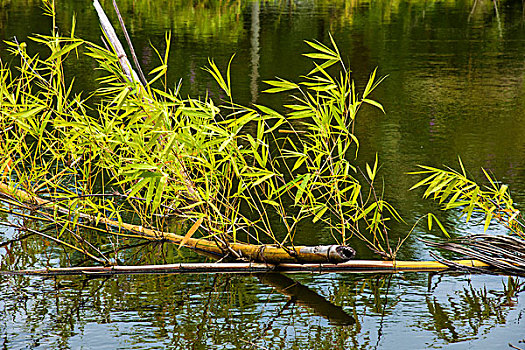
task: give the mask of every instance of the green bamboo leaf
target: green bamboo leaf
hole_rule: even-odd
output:
[[[153,202],[152,201],[159,183],[160,179],[159,177],[155,177],[148,179],[149,181],[148,188],[147,190],[145,200],[146,198],[146,206]]]
[[[329,48],[325,45],[321,43],[317,42],[307,41],[304,42],[316,50],[323,52],[331,56],[338,56],[338,54],[334,51]]]
[[[450,238],[450,236],[449,234],[437,217],[431,213],[428,214],[429,218],[429,231],[431,228],[431,222],[432,220],[436,222],[436,223],[444,235],[448,238]],[[432,216],[432,219],[431,218]]]
[[[228,82],[225,81],[220,71],[214,61],[210,59],[208,59],[208,64],[209,62],[210,67],[208,67],[202,68],[206,71],[211,74],[215,81],[218,83],[222,90],[224,90],[228,96],[229,97],[231,98],[231,91],[229,83],[230,83],[229,78],[229,70],[230,66],[229,64],[228,68],[227,77]],[[233,59],[233,55],[230,60],[230,64],[231,64],[231,60]]]
[[[149,81],[148,80],[147,86],[150,86],[159,79],[165,76],[166,73],[168,68],[167,64],[163,64],[150,71],[148,75],[151,75],[156,74],[154,78]]]
[[[466,172],[461,159],[458,155],[458,159],[462,172],[463,176],[466,177]]]
[[[275,207],[279,207],[279,203],[276,202],[272,200],[265,199],[265,200],[260,201],[263,203],[268,204]]]
[[[292,169],[292,172],[299,168],[307,159],[307,157],[305,156],[303,156],[298,159],[297,160],[294,165]]]
[[[324,206],[322,209],[316,212],[312,221],[314,223],[315,223],[322,218],[322,217],[328,209],[328,206]]]
[[[260,178],[254,183],[251,186],[252,188],[257,186],[271,178],[275,175],[274,173],[270,173]]]
[[[10,115],[10,117],[16,120],[22,119],[26,119],[31,117],[37,114],[47,107],[45,106],[37,106],[37,107],[21,112],[15,113]]]
[[[275,87],[276,88],[271,88],[263,91],[263,92],[268,93],[273,93],[286,91],[290,90],[299,89],[299,87],[297,84],[284,80],[280,79],[282,80],[270,80],[262,81],[267,84]]]
[[[447,187],[443,192],[439,201],[440,204],[442,204],[450,195],[456,186],[458,182],[458,180],[454,178],[454,179],[451,180]]]
[[[493,213],[494,208],[493,206],[490,210],[485,213],[486,217],[485,216],[484,232],[486,232],[487,231],[493,216],[492,212]]]
[[[365,218],[372,210],[376,208],[378,204],[377,202],[373,202],[372,204],[368,206],[365,210],[363,210],[361,215],[359,216]]]
[[[147,185],[150,180],[149,178],[142,178],[135,184],[130,188],[130,193],[129,191],[128,197],[133,197],[142,189]]]
[[[308,54],[303,54],[303,56],[314,59],[332,60],[336,60],[339,58],[335,55],[334,57],[334,55],[318,53],[306,53]]]
[[[300,201],[307,186],[310,180],[311,176],[311,174],[309,173],[304,176],[301,177],[303,178],[301,182],[298,186],[298,189],[295,196],[294,203],[296,205],[297,205],[299,201]]]
[[[371,74],[368,81],[363,93],[363,98],[367,99],[366,98],[371,91],[372,91],[372,87],[375,79],[376,71],[377,73],[377,67]]]
[[[379,102],[372,100],[364,98],[362,101],[373,106],[378,108],[379,109],[384,113],[386,113],[383,107]]]
[[[157,210],[159,207],[161,203],[163,194],[164,194],[164,190],[166,186],[168,180],[168,176],[161,176],[159,180],[155,189],[155,194],[153,199],[153,203],[152,210],[153,212]]]
[[[421,180],[410,188],[409,190],[413,190],[420,187],[424,186],[431,182],[437,175],[438,177],[438,173],[435,173]],[[413,174],[419,174],[422,172],[416,172]]]
[[[475,207],[478,202],[478,197],[479,189],[477,186],[472,193],[472,196],[468,207],[467,208],[467,213],[466,222],[468,223]]]
[[[326,61],[320,65],[319,65],[314,62],[315,67],[310,71],[307,74],[307,76],[310,76],[317,72],[322,71],[323,71],[327,68],[339,62],[339,60],[330,60]]]
[[[68,53],[84,43],[84,41],[79,41],[69,45],[65,45],[63,48],[58,51],[54,52],[46,61],[51,61],[56,59]]]

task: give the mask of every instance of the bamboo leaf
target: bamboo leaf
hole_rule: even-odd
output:
[[[303,54],[303,56],[310,58],[316,59],[331,60],[336,60],[339,58],[336,56],[328,54],[316,53],[306,53],[308,54]]]
[[[262,82],[275,87],[263,91],[263,92],[268,93],[274,93],[286,91],[290,90],[299,89],[299,87],[297,84],[284,80],[280,79],[282,80],[267,80]]]
[[[69,45],[65,45],[63,48],[58,51],[54,52],[46,61],[51,61],[56,59],[68,53],[84,43],[83,41],[79,41]]]
[[[295,196],[294,203],[296,205],[297,205],[299,201],[300,201],[310,180],[311,176],[311,174],[309,173],[304,176],[303,175],[303,179],[299,185]]]
[[[444,235],[448,238],[450,238],[450,236],[449,234],[442,224],[434,214],[430,213],[428,214],[429,220],[429,230],[431,229],[432,225],[432,221],[435,221],[438,226]]]
[[[178,248],[180,249],[181,247],[185,245],[188,241],[199,228],[201,225],[204,219],[204,217],[200,217],[192,226],[188,232],[186,234],[180,243]]]
[[[168,180],[167,176],[163,176],[161,177],[160,177],[157,183],[157,187],[155,189],[155,194],[153,199],[153,203],[152,210],[153,212],[157,210],[159,207],[161,203],[163,194],[164,194],[164,190],[166,186]]]
[[[312,221],[314,223],[321,219],[324,214],[328,209],[328,206],[324,206],[321,210],[317,211]]]
[[[484,214],[487,216],[485,217],[484,232],[486,232],[487,231],[493,216],[493,212],[494,208],[492,208]]]
[[[362,101],[373,106],[378,108],[379,109],[384,113],[386,113],[383,107],[379,102],[372,100],[364,98]]]
[[[316,50],[322,52],[331,56],[338,56],[336,52],[330,49],[325,45],[321,43],[317,42],[307,41],[304,42]]]

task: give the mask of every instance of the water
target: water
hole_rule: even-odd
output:
[[[458,154],[474,179],[482,179],[481,166],[509,185],[516,203],[525,203],[525,123],[525,18],[521,1],[500,1],[496,10],[492,1],[214,1],[120,1],[120,5],[145,72],[154,68],[157,62],[149,43],[163,49],[165,31],[172,31],[170,78],[174,85],[183,78],[183,94],[221,96],[217,87],[201,68],[211,56],[223,69],[235,52],[232,68],[233,94],[242,103],[258,102],[278,107],[284,97],[262,95],[263,81],[278,76],[293,80],[310,68],[310,62],[300,54],[309,51],[303,40],[327,41],[330,32],[351,64],[357,84],[362,86],[375,66],[380,75],[390,75],[373,95],[386,107],[386,116],[371,108],[362,110],[356,132],[361,141],[360,162],[371,162],[378,152],[388,198],[410,224],[429,211],[437,211],[435,205],[421,198],[421,192],[407,190],[418,180],[406,174],[419,164],[456,166]],[[524,293],[512,293],[512,282],[501,276],[402,274],[391,276],[355,274],[305,275],[290,276],[311,291],[300,290],[308,299],[291,303],[288,295],[278,292],[280,285],[259,276],[122,276],[110,279],[77,277],[45,279],[26,277],[0,277],[0,340],[7,349],[40,349],[245,348],[249,349],[308,348],[454,348],[507,348],[509,343],[525,348],[523,327]],[[31,32],[48,33],[51,26],[34,0],[0,0],[0,37],[25,41]],[[29,237],[25,242],[0,246],[2,269],[67,265],[70,258],[63,250]],[[66,32],[74,12],[77,17],[77,35],[98,43],[100,30],[90,1],[63,0],[57,2],[58,26]],[[170,246],[150,246],[132,249],[136,263],[158,263],[201,259],[192,255],[182,257]],[[87,57],[67,67],[80,83],[79,89],[95,89],[97,73]],[[403,259],[430,259],[427,248],[414,238],[427,233],[420,226],[399,253]],[[440,218],[452,232],[479,232],[482,228],[464,224],[456,213],[441,213]],[[316,244],[325,240],[318,227],[304,225],[299,243]],[[19,233],[1,226],[1,241],[6,241]],[[359,258],[373,257],[364,247],[357,245]],[[0,58],[9,62],[5,44],[0,44]],[[335,315],[342,310],[349,316],[329,320],[327,314]],[[408,231],[404,225],[392,233],[401,237]],[[104,1],[103,6],[110,9],[111,1]],[[328,304],[318,301],[321,295]]]

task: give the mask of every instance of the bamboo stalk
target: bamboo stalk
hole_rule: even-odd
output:
[[[351,247],[335,245],[321,246],[299,246],[283,248],[272,245],[255,245],[243,243],[229,243],[230,249],[234,251],[242,258],[246,260],[271,264],[292,263],[340,263],[352,259],[355,255],[355,251]],[[142,226],[119,222],[102,217],[97,222],[137,233],[147,240],[165,240],[177,244],[184,243],[185,247],[200,251],[219,257],[224,257],[228,253],[214,241],[181,236],[173,233],[146,228]],[[20,200],[36,204],[48,209],[53,209],[70,216],[77,215],[83,219],[95,222],[96,218],[85,213],[73,211],[62,207],[52,201],[31,195],[25,191],[13,187],[0,181],[0,192],[14,197]]]
[[[94,0],[93,4],[99,17],[99,19],[102,29],[116,53],[123,71],[126,76],[131,82],[135,82],[140,84],[140,80],[136,72],[134,71],[122,45],[119,40],[117,35],[114,29],[101,6],[98,0]]]
[[[247,274],[273,272],[290,273],[385,273],[412,272],[438,272],[450,269],[447,265],[434,261],[386,261],[364,260],[355,260],[337,264],[303,264],[289,263],[276,265],[260,263],[186,263],[155,265],[129,266],[102,266],[36,269],[32,270],[0,271],[0,275],[40,275],[44,276],[55,275],[107,275],[130,274],[187,274],[236,273]],[[486,269],[489,265],[476,260],[455,260],[454,263],[462,266]]]

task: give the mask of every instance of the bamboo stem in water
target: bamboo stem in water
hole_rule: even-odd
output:
[[[243,243],[229,243],[229,247],[245,260],[271,264],[292,263],[340,263],[352,259],[355,255],[355,251],[351,247],[335,245],[319,246],[298,246],[283,248],[272,245],[255,245]],[[182,244],[189,248],[219,257],[224,257],[228,253],[214,241],[183,236],[172,233],[146,228],[142,226],[119,222],[102,217],[98,219],[99,223],[108,225],[136,233],[146,239],[153,240],[165,240],[177,244]],[[97,219],[85,213],[73,211],[62,207],[52,201],[31,195],[25,191],[13,187],[4,183],[0,182],[0,192],[14,197],[20,200],[38,205],[48,209],[56,210],[67,215],[77,215],[82,219],[95,222]]]
[[[104,266],[36,269],[32,270],[0,271],[0,274],[9,275],[41,275],[45,276],[54,275],[106,275],[129,274],[192,274],[201,273],[205,274],[214,273],[238,273],[247,274],[273,272],[288,273],[385,273],[412,272],[438,272],[450,269],[447,265],[434,261],[387,261],[365,260],[354,260],[337,264],[324,263],[320,264],[306,264],[288,263],[276,265],[261,263],[186,263],[155,265],[129,266]],[[488,264],[475,260],[457,260],[453,263],[466,267],[489,268]]]

